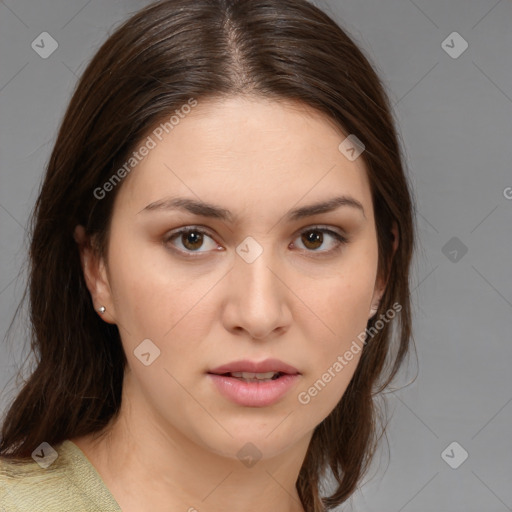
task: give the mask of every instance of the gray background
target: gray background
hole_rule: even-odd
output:
[[[499,512],[512,510],[512,374],[509,367],[512,360],[512,268],[511,264],[512,198],[512,3],[507,0],[429,0],[323,0],[315,3],[335,18],[364,50],[384,81],[395,108],[418,209],[417,225],[420,244],[414,263],[412,281],[415,333],[419,365],[401,376],[400,383],[409,382],[418,370],[415,382],[388,395],[389,411],[393,414],[388,430],[390,456],[385,443],[360,491],[341,510],[363,512],[473,512]],[[26,224],[59,125],[77,77],[108,34],[131,13],[150,2],[131,0],[104,1],[94,0],[0,0],[0,260],[0,334],[2,338],[0,368],[0,411],[15,392],[14,376],[28,352],[23,340],[27,330],[22,324],[15,329],[12,345],[3,339],[26,282],[23,273],[17,278],[26,252]],[[42,59],[30,45],[43,32],[49,32],[60,46],[48,59]],[[463,47],[452,32],[458,32],[469,47],[454,59]],[[469,457],[460,465],[464,449]],[[459,444],[444,451],[454,441]]]

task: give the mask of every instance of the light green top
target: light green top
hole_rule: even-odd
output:
[[[36,462],[38,456],[26,462],[16,463],[0,457],[0,512],[123,512],[94,467],[77,445],[68,439],[60,444],[52,447],[55,453],[45,447],[36,453],[40,455],[40,463]],[[47,458],[53,452],[53,458]]]

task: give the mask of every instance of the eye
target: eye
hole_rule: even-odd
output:
[[[330,254],[339,251],[348,241],[347,237],[346,237],[334,230],[319,226],[313,226],[302,231],[298,238],[307,250],[307,252],[318,252],[324,254]],[[331,238],[331,248],[324,250],[318,250],[325,241],[325,233]]]
[[[196,253],[201,254],[209,251],[219,249],[218,245],[207,231],[196,226],[189,226],[167,234],[163,241],[165,245],[171,245],[171,248],[177,252],[187,256]],[[324,255],[333,253],[338,251],[349,241],[346,237],[334,230],[319,226],[313,226],[302,231],[299,235],[301,242],[305,248],[306,252],[316,252]],[[318,250],[325,242],[325,234],[331,239],[331,248],[323,250]],[[206,247],[203,251],[197,249],[204,248],[205,240],[210,239],[210,247]],[[177,247],[174,242],[180,242]]]
[[[218,245],[208,233],[208,232],[195,226],[190,226],[176,231],[175,231],[167,235],[164,240],[164,244],[171,244],[178,252],[185,253],[194,253],[192,252],[200,253],[209,252],[207,251],[217,249]],[[210,248],[204,251],[197,251],[204,245],[205,237],[209,238],[211,241]],[[179,241],[182,247],[177,247],[171,243],[175,240]]]

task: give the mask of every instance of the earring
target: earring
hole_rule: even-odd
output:
[[[102,315],[106,310],[106,308],[104,306],[100,306],[102,307],[98,308],[98,310]]]
[[[377,303],[372,305],[371,308],[371,312],[370,310],[371,316],[373,316],[375,315],[377,311],[379,306],[379,302]]]

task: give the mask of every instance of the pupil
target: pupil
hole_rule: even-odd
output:
[[[184,243],[185,247],[192,249],[198,248],[201,244],[202,240],[202,235],[197,233],[198,232],[190,232],[185,234],[185,242],[187,243]],[[192,245],[192,247],[189,246]],[[192,240],[191,242],[189,241]],[[198,244],[196,245],[193,244]]]
[[[311,231],[307,233],[306,238],[307,242],[305,245],[307,246],[307,243],[311,243],[314,244],[315,242],[319,242],[319,244],[315,248],[322,244],[323,236],[323,234],[317,231]]]

